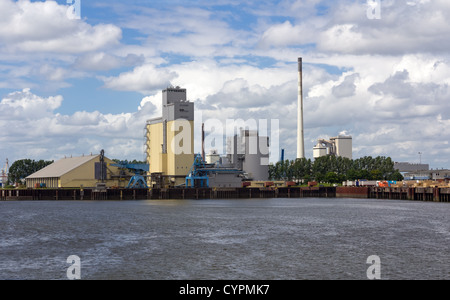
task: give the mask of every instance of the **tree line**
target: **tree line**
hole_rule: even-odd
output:
[[[34,173],[53,163],[53,161],[47,161],[41,160],[37,161],[29,159],[23,159],[14,162],[9,169],[8,180],[8,184],[12,185],[16,183],[21,183],[25,178]]]
[[[353,160],[348,158],[330,155],[317,158],[313,161],[305,158],[301,159],[280,161],[275,164],[269,165],[269,178],[272,180],[281,180],[294,181],[298,184],[302,182],[315,181],[319,182],[338,183],[348,180],[359,180],[363,179],[370,180],[387,180],[400,181],[404,179],[399,171],[394,169],[394,163],[391,158],[382,156],[374,157],[368,156]]]

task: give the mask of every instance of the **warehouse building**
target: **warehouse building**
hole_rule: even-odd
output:
[[[403,173],[404,175],[405,180],[424,180],[445,181],[450,181],[450,170],[444,169],[434,169],[436,170],[430,169],[432,170],[427,170],[411,172],[407,172]]]
[[[423,163],[418,164],[406,162],[394,162],[394,169],[395,169],[402,173],[405,172],[412,172],[427,171],[431,168],[429,168],[429,164],[421,164]]]
[[[65,158],[55,162],[26,178],[26,184],[27,188],[43,187],[50,188],[68,188],[95,187],[98,182],[104,182],[107,187],[125,187],[130,177],[117,167],[109,166],[115,162],[103,156],[103,168],[101,162],[101,155],[87,156]]]

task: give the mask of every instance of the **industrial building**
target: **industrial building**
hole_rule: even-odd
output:
[[[227,154],[221,157],[215,149],[211,150],[207,156],[202,148],[202,155],[197,155],[193,165],[186,179],[186,187],[236,188],[243,187],[243,181],[268,180],[269,174],[268,164],[269,160],[269,137],[259,137],[258,131],[241,129],[240,134],[232,137],[227,137]],[[202,130],[202,140],[205,134]]]
[[[432,170],[425,170],[410,172],[406,172],[402,173],[404,177],[405,180],[424,180],[445,181],[450,181],[450,170],[446,169],[434,169],[436,170],[430,169]]]
[[[419,163],[421,164],[416,164],[405,162],[394,162],[394,169],[395,169],[402,173],[405,172],[409,172],[428,171],[429,169],[429,164],[425,164]]]
[[[149,172],[153,175],[148,177],[148,185],[153,186],[154,184],[161,185],[183,185],[187,175],[194,162],[194,103],[187,101],[187,94],[186,90],[179,87],[169,87],[162,92],[162,117],[148,120],[146,126],[146,150],[147,162],[150,166]]]
[[[269,138],[265,136],[259,136],[258,131],[254,130],[245,130],[241,129],[240,134],[233,137],[227,137],[227,154],[228,162],[231,166],[244,172],[249,180],[257,181],[268,180],[269,174]]]
[[[317,145],[313,149],[313,157],[316,158],[328,155],[344,157],[347,158],[352,159],[352,136],[340,135],[339,136],[330,138],[329,140],[323,139],[319,139]]]
[[[394,169],[399,171],[404,177],[405,180],[429,180],[433,177],[432,175],[428,164],[424,164],[420,163],[420,164],[415,163],[403,162],[394,162]]]
[[[69,188],[92,187],[96,187],[98,182],[104,182],[106,187],[125,187],[131,174],[125,172],[121,168],[113,166],[114,162],[108,158],[102,156],[102,154],[85,156],[64,158],[51,164],[26,178],[26,184],[27,188],[43,187],[50,188]]]
[[[431,176],[432,180],[442,181],[447,180],[445,181],[450,181],[450,170],[446,169],[438,169],[434,170],[431,170]]]
[[[194,153],[194,103],[187,100],[187,90],[179,87],[169,87],[162,92],[162,117],[148,120],[146,126],[146,154],[149,167],[148,185],[152,187],[183,186],[235,187],[241,187],[243,179],[268,180],[269,148],[269,137],[260,137],[257,131],[241,130],[240,135],[227,138],[227,157],[221,157],[214,149],[206,156],[204,150],[204,133],[202,129],[202,154],[199,162]]]
[[[233,166],[225,166],[222,164],[222,160],[210,164],[206,163],[202,156],[199,154],[195,156],[193,165],[190,170],[185,183],[185,187],[199,187],[222,188],[237,188],[242,187],[242,182],[246,179],[243,171],[232,167]]]

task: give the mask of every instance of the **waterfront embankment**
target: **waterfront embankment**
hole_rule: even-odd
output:
[[[113,189],[99,190],[86,188],[84,189],[22,189],[0,190],[0,201],[37,200],[141,200],[182,199],[240,199],[273,198],[352,198],[388,199],[403,200],[443,202],[450,202],[450,188],[434,187],[291,187],[287,188],[228,188],[224,189],[208,188],[139,189]]]

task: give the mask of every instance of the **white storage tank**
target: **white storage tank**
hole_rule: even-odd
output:
[[[327,151],[327,147],[323,146],[322,143],[319,142],[313,149],[313,155],[314,159],[324,156],[326,156],[328,154]]]
[[[220,155],[219,155],[217,150],[211,150],[209,154],[207,154],[205,159],[207,164],[214,164],[220,161]]]

